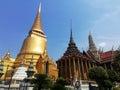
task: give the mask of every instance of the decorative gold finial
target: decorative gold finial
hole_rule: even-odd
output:
[[[36,18],[30,31],[30,35],[31,33],[31,32],[39,35],[40,34],[44,35],[44,33],[42,27],[41,19],[40,15],[41,9],[41,3],[40,3],[36,17]]]
[[[41,12],[41,3],[40,1],[39,8],[39,12]]]

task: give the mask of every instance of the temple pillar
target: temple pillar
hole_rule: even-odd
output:
[[[81,58],[79,62],[80,62],[80,70],[81,72],[80,71],[81,77],[82,80],[83,78],[83,72],[82,67]]]
[[[83,79],[85,79],[85,73],[84,75],[85,71],[84,73],[84,67],[82,59],[81,61],[82,71]]]
[[[78,74],[80,80],[81,78],[81,72],[80,63],[80,59],[78,57],[78,63],[77,61],[78,65]]]
[[[86,79],[88,79],[87,74],[89,70],[87,69],[89,69],[88,66],[88,61],[85,62],[86,70]]]
[[[87,62],[84,60],[83,64],[85,69],[84,71],[84,75],[86,81],[87,79],[87,71],[88,73],[87,66]]]
[[[65,59],[65,75],[67,78],[67,59]]]
[[[75,81],[76,76],[75,78],[76,70],[75,59],[74,57],[73,59],[73,66],[74,70],[73,68],[73,73],[74,77],[73,75]]]
[[[69,73],[70,77],[69,75],[70,79],[72,75],[71,72],[71,65],[72,67],[71,63],[71,59],[69,57],[68,63],[69,61]]]
[[[88,66],[87,62],[85,62],[86,70],[87,74],[88,72]]]

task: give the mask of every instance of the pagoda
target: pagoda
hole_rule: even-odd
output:
[[[102,66],[104,69],[109,70],[113,70],[114,56],[115,58],[116,51],[113,50],[113,47],[111,50],[104,52],[102,51],[104,50],[99,49],[98,51],[97,49],[93,39],[93,37],[91,33],[89,33],[88,38],[89,43],[89,47],[88,51],[85,52],[84,50],[84,55],[89,58],[93,60],[95,64],[95,65],[100,66]]]
[[[93,58],[94,56],[94,60],[98,62],[100,62],[100,52],[98,51],[94,42],[93,39],[91,32],[90,32],[88,37],[89,43],[89,48],[88,53],[92,55]]]
[[[45,65],[47,61],[49,64],[48,76],[50,76],[56,78],[57,78],[58,71],[56,66],[54,62],[52,61],[48,55],[47,50],[47,44],[46,46],[47,40],[43,30],[41,21],[40,10],[41,7],[39,5],[39,7],[36,18],[31,29],[30,30],[28,35],[24,41],[21,49],[15,61],[14,65],[16,68],[20,66],[19,65],[21,62],[24,55],[25,55],[26,63],[27,66],[31,65],[30,64],[31,59],[33,59],[34,64],[33,62],[33,64],[35,71],[35,73],[45,73],[46,70]],[[34,56],[34,58],[31,57]]]
[[[74,80],[74,81],[82,79],[83,80],[87,80],[87,75],[88,69],[94,66],[95,66],[93,62],[91,61],[93,60],[91,60],[81,53],[78,49],[75,42],[74,41],[72,34],[72,28],[71,26],[71,31],[69,43],[67,49],[61,58],[56,61],[58,69],[59,69],[59,77],[69,78],[70,80]]]
[[[53,78],[53,79],[57,79],[58,75],[58,70],[55,63],[54,62],[49,56],[47,52],[47,39],[45,34],[44,33],[42,26],[41,17],[40,13],[41,5],[40,5],[35,19],[33,24],[29,32],[27,37],[25,39],[21,48],[20,52],[18,54],[16,59],[10,57],[10,52],[9,50],[5,56],[3,56],[4,65],[3,66],[3,73],[4,73],[1,77],[2,80],[6,81],[6,82],[10,80],[12,76],[11,75],[12,71],[14,71],[13,79],[17,81],[18,80],[23,80],[26,76],[26,70],[27,70],[31,67],[30,64],[31,62],[32,64],[33,69],[34,67],[34,71],[33,75],[37,73],[43,74],[47,74],[47,76]],[[0,61],[1,63],[2,61],[2,60]],[[30,61],[33,60],[32,62]],[[15,67],[14,69],[12,68]],[[23,77],[22,75],[23,73]],[[23,62],[24,61],[26,62]]]

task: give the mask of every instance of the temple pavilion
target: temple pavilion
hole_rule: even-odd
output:
[[[64,53],[63,56],[56,61],[57,65],[58,70],[59,68],[59,72],[58,76],[61,77],[62,77],[72,80],[76,81],[75,80],[89,81],[88,80],[90,79],[87,76],[88,70],[93,67],[97,66],[101,66],[105,68],[105,69],[109,69],[112,70],[113,68],[113,61],[114,61],[113,59],[115,55],[115,51],[113,51],[113,49],[109,51],[105,52],[101,51],[102,50],[97,50],[97,49],[93,40],[93,38],[90,32],[88,38],[89,44],[89,48],[86,52],[84,49],[81,53],[80,51],[77,47],[75,42],[74,41],[72,33],[72,27],[71,29],[70,39],[69,41],[67,49]]]

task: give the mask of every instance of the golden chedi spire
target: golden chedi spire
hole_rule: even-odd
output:
[[[31,59],[30,57],[33,55],[35,56],[35,58],[34,62],[36,63],[40,56],[41,55],[43,55],[45,53],[46,49],[46,41],[47,43],[46,36],[44,34],[42,27],[41,21],[40,10],[41,6],[40,4],[38,11],[34,22],[31,29],[30,28],[29,34],[24,41],[21,49],[17,57],[15,63],[15,65],[17,68],[22,61],[22,58],[25,54],[26,58],[25,56],[26,62],[26,64],[30,64],[29,63]]]
[[[42,28],[41,18],[40,15],[40,11],[41,5],[40,5],[34,22],[31,29],[30,30],[28,35],[24,41],[21,49],[15,61],[14,65],[17,69],[19,67],[23,60],[24,55],[25,57],[26,63],[25,63],[27,68],[29,68],[31,60],[33,60],[32,63],[34,69],[36,73],[44,73],[46,67],[45,66],[45,62],[46,60],[50,63],[48,72],[49,72],[48,74],[49,76],[57,78],[58,74],[58,70],[56,66],[53,62],[49,57],[47,53],[47,45],[46,47],[47,40]],[[34,54],[34,58],[32,57]]]
[[[46,48],[46,36],[44,34],[42,27],[40,14],[40,10],[39,9],[36,17],[36,18],[30,31],[28,36],[25,40],[23,44],[23,46],[21,50],[21,53],[30,53],[43,54],[45,52]]]
[[[40,34],[44,35],[43,28],[42,30],[41,17],[40,13],[41,11],[41,2],[39,6],[39,7],[36,18],[32,27],[30,31],[31,34],[31,32],[42,33]]]

